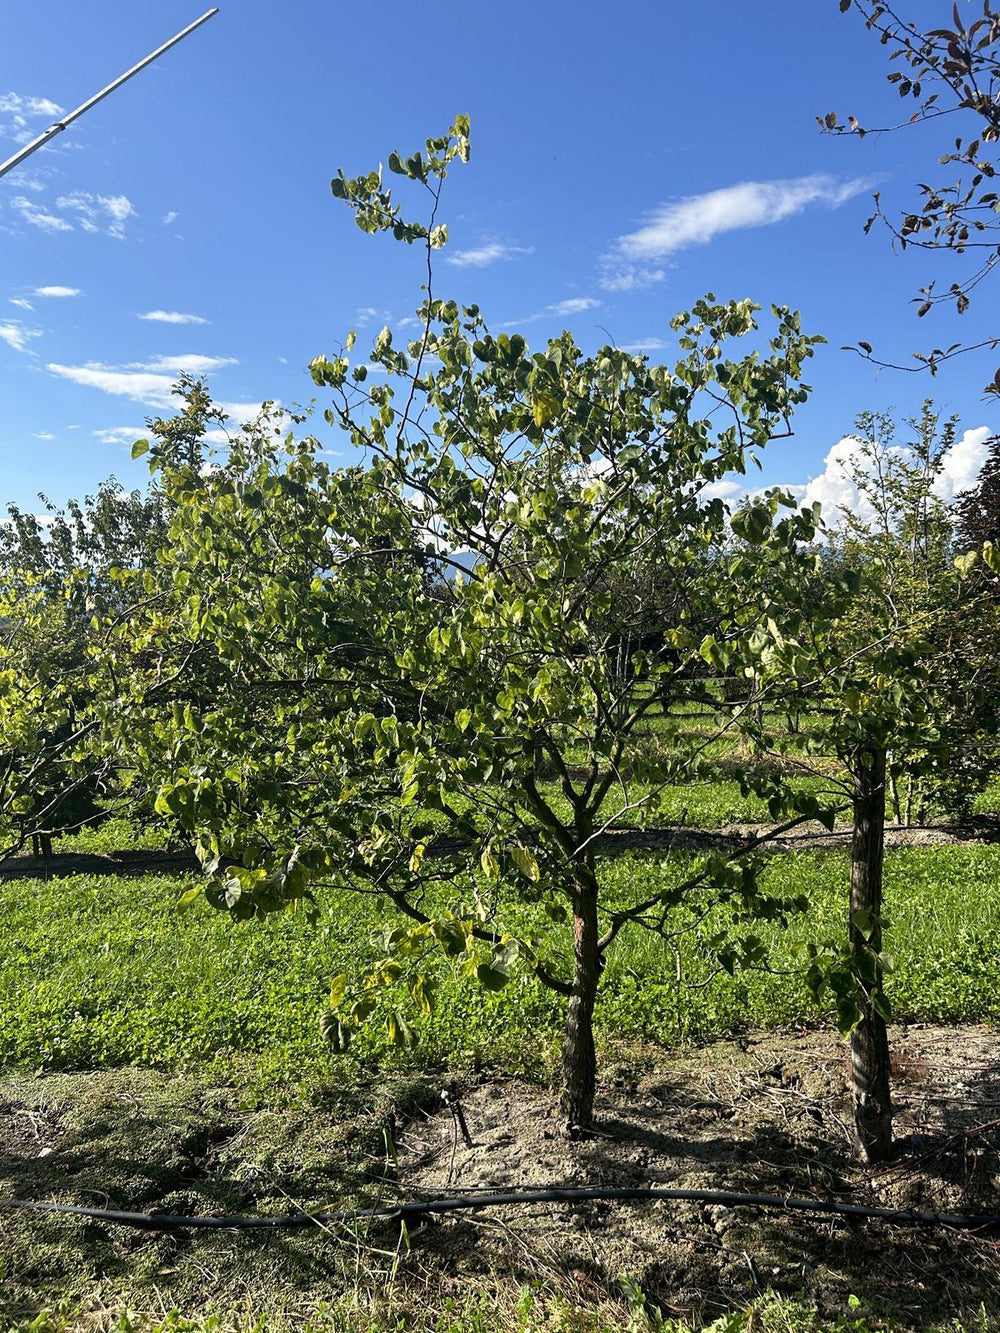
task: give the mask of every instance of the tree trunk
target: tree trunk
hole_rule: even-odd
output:
[[[593,1106],[596,1082],[596,1059],[593,1030],[593,1016],[602,963],[598,942],[597,883],[589,880],[579,886],[574,897],[574,971],[572,989],[568,1002],[563,1049],[563,1088],[561,1104],[570,1133],[591,1127],[593,1120]]]
[[[894,821],[897,825],[902,822],[901,809],[897,774],[893,772],[889,779],[889,789],[891,800]]]
[[[861,747],[856,755],[850,886],[850,946],[857,976],[862,974],[862,963],[868,951],[881,952],[881,922],[885,808],[885,749],[870,744]],[[882,1161],[890,1151],[892,1140],[889,1055],[886,1023],[869,998],[872,989],[882,990],[882,969],[876,965],[874,980],[866,982],[861,1021],[851,1035],[852,1082],[855,1132],[858,1149],[868,1162]],[[861,920],[863,931],[855,922]]]

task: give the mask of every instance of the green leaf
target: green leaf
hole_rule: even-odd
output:
[[[131,451],[131,458],[134,460],[139,458],[146,454],[150,447],[149,439],[142,438],[137,440],[132,444]]]
[[[324,1011],[320,1018],[320,1030],[322,1039],[335,1053],[342,1054],[346,1052],[350,1046],[351,1036],[350,1031],[338,1017],[330,1011]]]
[[[487,990],[495,992],[504,988],[510,979],[509,973],[494,967],[489,964],[484,963],[477,966],[476,973],[478,980]]]

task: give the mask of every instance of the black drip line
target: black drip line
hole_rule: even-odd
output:
[[[42,1213],[67,1214],[157,1232],[191,1229],[274,1230],[345,1226],[371,1221],[400,1221],[464,1210],[475,1210],[517,1205],[601,1201],[639,1202],[650,1201],[689,1201],[733,1207],[750,1206],[786,1212],[803,1212],[885,1222],[903,1226],[928,1226],[967,1230],[1000,1228],[1000,1214],[959,1214],[897,1209],[799,1197],[703,1189],[584,1187],[580,1188],[541,1188],[448,1197],[343,1211],[304,1212],[281,1215],[198,1216],[126,1211],[50,1202],[6,1198],[0,1199],[0,1210],[22,1209]]]

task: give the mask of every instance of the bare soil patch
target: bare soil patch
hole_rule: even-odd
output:
[[[491,1083],[469,1090],[462,1104],[473,1146],[467,1148],[447,1107],[412,1122],[401,1137],[400,1182],[408,1193],[427,1196],[518,1187],[601,1185],[725,1189],[949,1212],[1000,1212],[1000,1035],[993,1029],[913,1027],[893,1031],[898,1145],[892,1162],[865,1169],[852,1154],[846,1049],[835,1033],[807,1032],[716,1044],[666,1060],[658,1053],[623,1059],[606,1081],[597,1107],[606,1136],[572,1144],[559,1133],[555,1096],[519,1082]],[[1000,1308],[1000,1240],[983,1236],[685,1202],[634,1204],[593,1202],[578,1206],[517,1207],[479,1216],[450,1217],[421,1237],[422,1254],[444,1271],[507,1271],[520,1282],[541,1271],[584,1296],[611,1288],[629,1274],[664,1311],[708,1319],[769,1288],[785,1293],[805,1292],[831,1318],[844,1311],[849,1296],[858,1295],[908,1328],[925,1328],[958,1315]]]

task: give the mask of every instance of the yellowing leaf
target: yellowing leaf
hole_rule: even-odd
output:
[[[553,394],[542,391],[537,393],[532,404],[532,415],[537,426],[542,427],[560,413],[562,405],[561,400]]]
[[[521,846],[514,846],[511,851],[511,856],[515,864],[522,874],[532,881],[537,883],[540,878],[540,870],[536,859],[532,852]]]
[[[330,985],[329,1002],[331,1010],[336,1010],[342,1002],[347,990],[347,981],[346,974],[342,973],[333,978]]]

